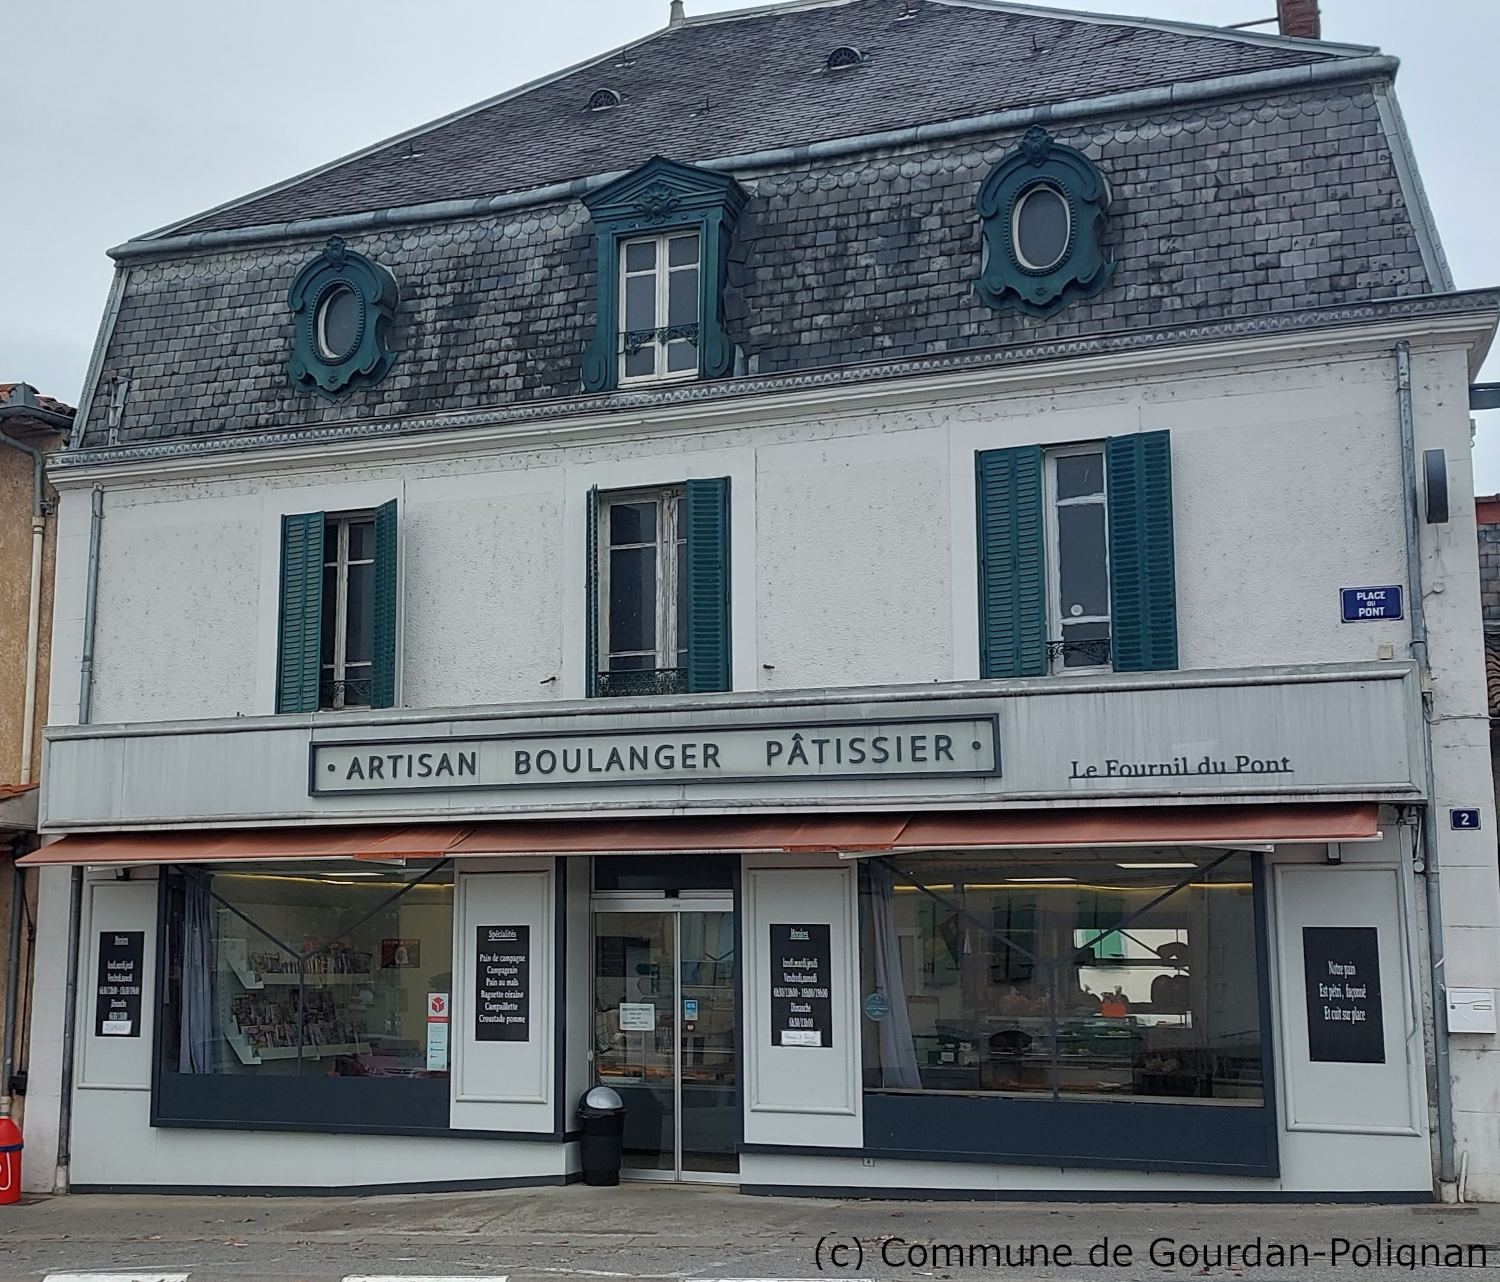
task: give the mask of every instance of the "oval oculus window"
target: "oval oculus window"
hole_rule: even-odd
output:
[[[336,363],[348,358],[358,345],[363,329],[363,301],[358,291],[349,283],[337,282],[327,289],[319,300],[315,313],[315,332],[318,355],[327,362]]]
[[[1029,271],[1044,272],[1056,268],[1066,256],[1071,236],[1071,213],[1069,202],[1057,188],[1047,183],[1040,183],[1027,190],[1016,204],[1013,220],[1013,243],[1017,259]]]

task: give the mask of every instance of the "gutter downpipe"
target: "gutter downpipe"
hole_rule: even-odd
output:
[[[83,866],[74,866],[71,871],[65,999],[64,1009],[65,1021],[63,1030],[57,1160],[53,1191],[66,1194],[70,1185],[72,1106],[79,965],[80,924],[83,892]]]
[[[25,871],[13,863],[23,852],[23,838],[18,836],[12,840],[12,894],[7,951],[7,965],[3,1023],[3,1052],[0,1056],[0,1105],[0,1117],[10,1117],[12,1112],[11,1082],[14,1069],[15,1020],[18,990],[19,939],[22,897],[25,893]]]
[[[1450,1044],[1443,1013],[1446,1008],[1445,951],[1437,837],[1435,781],[1430,714],[1432,695],[1419,543],[1419,498],[1416,474],[1410,343],[1403,341],[1396,345],[1397,384],[1405,499],[1407,571],[1410,590],[1411,648],[1418,667],[1423,718],[1425,803],[1421,818],[1422,854],[1432,995],[1440,1183],[1450,1183],[1456,1179]]]
[[[80,930],[83,888],[83,867],[75,866],[71,871],[67,964],[62,1049],[62,1075],[60,1092],[57,1160],[54,1188],[57,1193],[69,1192],[70,1178],[75,1043],[80,949]],[[91,493],[91,516],[79,708],[79,724],[88,724],[91,716],[95,624],[101,530],[103,517],[103,487],[96,484]]]
[[[43,506],[43,480],[45,469],[45,456],[40,449],[0,432],[0,443],[28,456],[31,460],[33,473],[32,496],[32,547],[26,641],[22,745],[19,783],[26,784],[33,782],[33,744],[36,720],[36,699],[45,518]],[[0,1083],[0,1092],[4,1091],[5,1085]]]

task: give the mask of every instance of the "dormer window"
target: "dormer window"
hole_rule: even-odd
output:
[[[626,382],[694,377],[697,373],[700,308],[700,239],[697,231],[684,234],[669,234],[628,241],[621,245],[620,382]]]
[[[598,256],[596,332],[583,358],[583,389],[598,392],[651,383],[725,377],[734,366],[734,349],[724,327],[724,292],[728,276],[730,241],[747,196],[733,178],[658,157],[584,199],[594,224]]]

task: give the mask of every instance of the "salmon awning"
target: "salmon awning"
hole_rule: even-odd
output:
[[[20,865],[114,865],[343,858],[430,858],[446,856],[470,829],[453,825],[418,825],[401,827],[369,826],[270,828],[254,830],[185,830],[67,835],[17,860]]]
[[[451,851],[455,855],[547,853],[751,853],[836,852],[848,856],[921,850],[1063,847],[1197,846],[1262,848],[1280,843],[1377,841],[1378,805],[1316,803],[1235,806],[966,811],[879,815],[841,815],[553,821],[533,820],[479,824]]]
[[[335,858],[433,858],[453,856],[583,854],[837,853],[845,856],[922,851],[1089,847],[1200,846],[1222,848],[1264,848],[1278,844],[1377,841],[1378,806],[1372,803],[1272,805],[970,811],[852,815],[687,817],[573,820],[526,819],[454,825],[271,828],[245,831],[180,831],[66,836],[21,859],[22,864],[144,864]]]

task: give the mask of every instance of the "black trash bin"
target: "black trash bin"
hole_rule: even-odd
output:
[[[619,1184],[623,1142],[624,1104],[620,1096],[611,1088],[596,1086],[584,1096],[578,1108],[578,1117],[581,1123],[580,1154],[585,1185],[592,1186],[614,1186]]]

